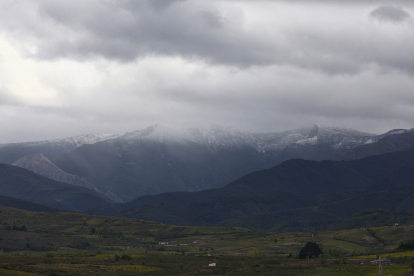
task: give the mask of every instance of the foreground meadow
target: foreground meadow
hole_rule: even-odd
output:
[[[403,276],[411,274],[411,267],[414,251],[396,251],[399,243],[411,239],[414,233],[414,227],[409,226],[387,227],[320,232],[300,232],[276,233],[233,227],[214,227],[176,226],[140,220],[73,213],[46,213],[25,211],[0,206],[0,275],[171,275],[339,275],[378,275],[378,265],[371,263],[380,254],[384,257],[390,259],[390,265],[385,266],[385,275]],[[324,253],[316,258],[298,260],[298,252],[309,241],[319,244]]]

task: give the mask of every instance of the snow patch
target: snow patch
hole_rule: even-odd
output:
[[[317,144],[318,140],[318,137],[317,136],[313,136],[315,137],[303,139],[296,141],[296,144],[305,145],[313,145]]]

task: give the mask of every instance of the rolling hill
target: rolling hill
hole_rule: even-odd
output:
[[[17,209],[30,211],[35,212],[57,212],[62,210],[58,209],[27,201],[19,199],[9,197],[0,195],[0,206],[2,206],[9,207]]]
[[[287,161],[270,169],[258,171],[245,176],[220,189],[209,190],[193,193],[169,193],[158,195],[141,197],[125,204],[118,205],[113,215],[135,218],[142,218],[166,223],[188,225],[210,225],[245,226],[265,229],[289,231],[315,227],[327,226],[341,219],[368,209],[376,208],[400,211],[414,211],[410,200],[414,191],[414,149],[369,157],[353,161],[323,161],[319,162],[296,159]]]
[[[24,200],[60,209],[82,212],[88,212],[92,209],[97,209],[102,208],[111,204],[109,200],[99,193],[80,187],[55,181],[15,166],[4,164],[0,164],[0,195]]]

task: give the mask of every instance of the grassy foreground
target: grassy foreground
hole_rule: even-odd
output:
[[[0,206],[0,275],[150,275],[327,275],[378,275],[378,266],[370,263],[380,254],[390,259],[393,264],[385,267],[385,274],[394,276],[411,275],[411,263],[414,256],[414,251],[395,252],[399,242],[411,239],[414,235],[414,227],[406,226],[345,230],[326,232],[302,232],[274,233],[234,227],[183,227],[138,220],[73,213],[53,213],[31,212]],[[308,260],[298,260],[297,254],[307,241],[317,242],[323,250],[324,254]],[[214,262],[217,266],[208,266]]]

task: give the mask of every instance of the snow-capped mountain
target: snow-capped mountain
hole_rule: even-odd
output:
[[[337,150],[342,149],[351,149],[357,145],[363,144],[370,140],[376,140],[377,135],[366,133],[343,127],[337,126],[324,125],[318,124],[320,125],[315,125],[305,128],[278,133],[264,134],[265,137],[263,145],[264,149],[282,150],[289,146],[293,147],[298,146],[304,146],[327,145]]]
[[[119,138],[128,141],[135,141],[139,140],[146,141],[156,141],[162,143],[178,143],[182,144],[189,143],[193,143],[205,146],[213,150],[216,147],[230,147],[243,145],[247,145],[255,147],[258,147],[257,143],[257,139],[253,133],[241,131],[231,127],[220,126],[214,125],[206,127],[186,127],[178,126],[172,127],[156,124],[158,125],[151,126],[145,129],[127,133]]]
[[[92,184],[88,182],[85,178],[81,178],[77,176],[66,173],[53,164],[48,158],[41,154],[34,154],[32,155],[25,156],[15,161],[12,165],[20,167],[28,170],[40,175],[42,175],[54,180],[61,182],[83,187],[93,190],[98,191],[98,189]]]
[[[360,132],[352,129],[337,126],[315,125],[305,128],[277,133],[252,133],[238,130],[231,127],[216,126],[204,127],[171,127],[160,125],[154,125],[142,130],[126,133],[118,138],[131,141],[140,140],[148,140],[157,141],[161,143],[174,142],[178,142],[182,143],[189,142],[200,144],[207,146],[227,146],[248,145],[254,147],[259,151],[272,150],[283,150],[286,146],[295,144],[300,145],[311,145],[328,143],[333,147],[337,149],[343,148],[347,149],[351,149],[357,145],[376,141],[378,135]]]
[[[92,134],[78,136],[60,139],[48,140],[32,142],[0,144],[0,163],[5,163],[10,164],[14,162],[20,158],[27,155],[36,154],[40,153],[52,160],[58,157],[63,154],[70,152],[79,147],[86,144],[91,144],[105,140],[117,138],[120,135],[106,134],[100,134],[98,135]]]
[[[321,125],[314,125],[304,128],[277,133],[251,133],[224,126],[174,126],[155,125],[144,129],[126,133],[116,138],[81,147],[56,160],[56,164],[65,171],[84,177],[99,188],[112,191],[124,200],[129,200],[147,194],[152,194],[175,191],[195,191],[222,186],[239,177],[256,170],[268,168],[292,158],[301,158],[315,160],[331,159],[338,160],[356,146],[377,141],[379,136],[342,127]]]

